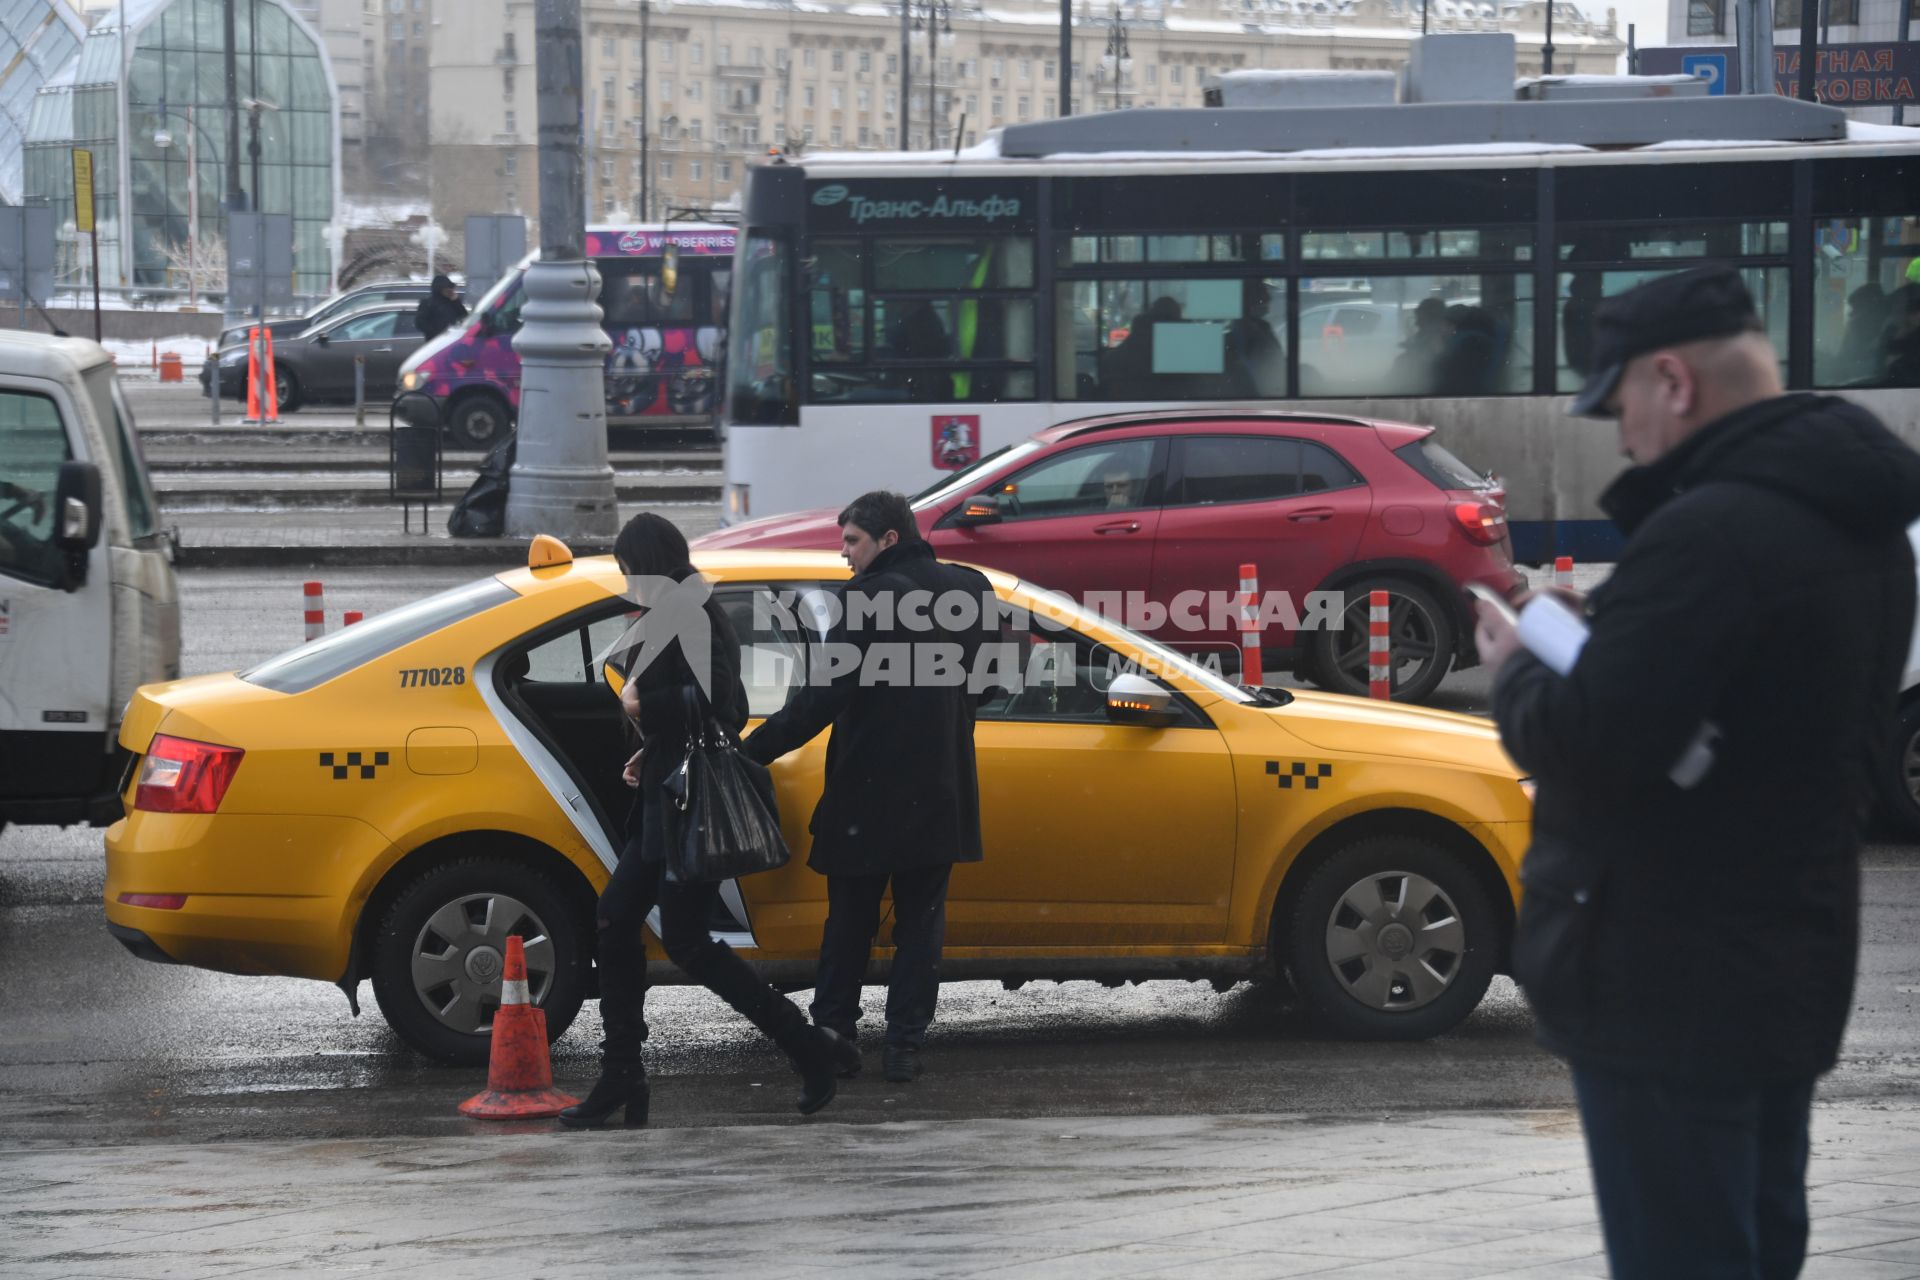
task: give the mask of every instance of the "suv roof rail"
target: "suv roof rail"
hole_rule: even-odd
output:
[[[1127,414],[1105,414],[1058,423],[1048,429],[1071,435],[1171,421],[1188,422],[1232,421],[1250,418],[1366,428],[1374,425],[1371,421],[1343,414],[1318,414],[1297,410],[1248,408],[1242,409],[1172,410],[1150,410]]]

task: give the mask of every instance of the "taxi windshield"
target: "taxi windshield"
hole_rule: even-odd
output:
[[[1116,644],[1136,647],[1155,672],[1174,674],[1193,681],[1224,698],[1237,703],[1249,703],[1258,700],[1252,692],[1217,675],[1173,650],[1119,624],[1057,592],[1022,581],[1019,585],[1021,592],[1031,598],[1037,607],[1035,611],[1056,621],[1086,631],[1097,627],[1111,634],[1110,648]]]
[[[306,643],[239,673],[240,680],[283,693],[301,693],[425,636],[518,597],[513,590],[494,578],[487,578],[433,595]]]

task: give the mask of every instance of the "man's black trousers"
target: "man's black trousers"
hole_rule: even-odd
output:
[[[1612,1274],[1618,1280],[1786,1280],[1799,1275],[1809,1233],[1805,1188],[1813,1080],[1761,1085],[1730,1081],[1701,1085],[1617,1074],[1575,1062],[1573,1074]]]
[[[891,881],[893,900],[893,942],[895,949],[888,987],[886,1043],[922,1047],[937,1004],[940,959],[944,942],[946,901],[951,864],[881,875],[828,876],[828,915],[824,930],[811,1014],[814,1023],[854,1040],[870,951],[879,925],[881,900]]]

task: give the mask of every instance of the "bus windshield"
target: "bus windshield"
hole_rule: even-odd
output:
[[[790,250],[783,236],[762,230],[749,230],[738,254],[735,306],[728,358],[730,420],[745,425],[785,425],[797,422],[788,320]]]

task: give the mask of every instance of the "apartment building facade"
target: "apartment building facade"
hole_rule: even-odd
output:
[[[738,198],[746,167],[779,146],[831,151],[970,146],[1000,125],[1056,117],[1065,84],[1075,113],[1133,107],[1200,107],[1208,73],[1243,68],[1397,68],[1422,24],[1421,7],[1378,0],[1177,0],[1075,9],[1072,67],[1060,67],[1058,6],[1043,0],[997,0],[993,7],[942,4],[930,18],[921,0],[911,0],[910,99],[902,103],[900,8],[893,4],[763,0],[652,0],[644,16],[638,0],[585,0],[583,53],[589,220],[658,220],[674,209],[727,207]],[[432,8],[428,114],[433,217],[447,227],[476,211],[537,214],[536,113],[532,0],[426,0]],[[1430,0],[1426,20],[1431,31],[1512,31],[1522,75],[1540,69],[1547,0]],[[1555,72],[1612,74],[1623,48],[1611,13],[1597,21],[1563,0],[1554,9]],[[1106,64],[1123,31],[1131,65]]]

